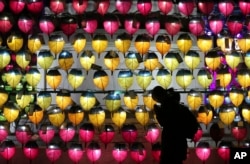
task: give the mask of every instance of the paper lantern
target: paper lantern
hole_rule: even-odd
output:
[[[192,83],[193,77],[193,76],[190,70],[184,69],[180,69],[176,74],[176,81],[179,86],[183,89],[186,90],[188,86]]]
[[[224,101],[224,97],[225,98],[223,93],[222,92],[217,90],[214,90],[210,92],[208,96],[209,102],[210,105],[215,109],[216,109],[221,107]]]
[[[42,32],[48,35],[49,35],[53,32],[54,32],[56,27],[54,17],[54,15],[42,15],[40,19],[39,20],[39,27]]]
[[[59,108],[53,108],[55,109],[50,109],[48,112],[47,110],[48,118],[51,124],[57,127],[61,126],[65,119],[65,113]]]
[[[209,18],[208,23],[209,27],[213,34],[217,35],[218,34],[222,31],[224,23],[221,17],[217,15],[213,15]]]
[[[39,51],[37,58],[37,62],[41,68],[45,69],[46,70],[50,68],[54,60],[54,58],[52,54],[49,50],[43,50]]]
[[[132,4],[132,0],[117,0],[115,3],[115,7],[118,12],[122,14],[127,14],[131,8]]]
[[[244,35],[243,37],[238,39],[237,42],[240,49],[243,53],[247,53],[250,49],[250,35]]]
[[[111,75],[113,75],[113,71],[117,69],[120,63],[120,59],[118,55],[115,51],[111,50],[109,51],[108,51],[104,57],[104,63],[106,67],[110,70],[111,70]]]
[[[178,48],[182,53],[186,55],[186,54],[190,49],[192,46],[192,41],[190,36],[188,35],[190,34],[185,33],[184,34],[180,34],[176,42]]]
[[[4,12],[1,12],[0,17],[0,32],[3,33],[8,33],[12,28],[14,24],[14,19],[12,14]]]
[[[144,65],[147,70],[152,71],[158,67],[159,65],[159,60],[157,55],[153,52],[150,52],[146,54],[145,57]]]
[[[156,143],[159,138],[160,134],[160,129],[155,125],[157,124],[150,124],[146,126],[146,133],[145,138],[149,143],[154,144]]]
[[[2,48],[1,50],[0,48],[0,62],[1,60],[0,65],[0,70],[4,69],[10,62],[11,60],[10,52],[6,49]]]
[[[100,107],[95,107],[91,109],[88,114],[89,120],[95,127],[101,127],[103,124],[105,120],[105,111]]]
[[[106,86],[107,87],[109,83],[109,78],[106,72],[102,70],[99,70],[95,72],[93,76],[93,82],[96,87],[102,90],[105,90]]]
[[[85,148],[86,146],[86,144],[91,141],[92,141],[92,140],[94,136],[95,132],[93,124],[89,123],[84,123],[80,126],[79,131],[79,136],[81,140],[85,143]]]
[[[222,122],[226,125],[230,125],[233,121],[236,115],[236,113],[233,107],[229,105],[225,106],[227,105],[223,106],[224,107],[220,108],[219,113],[219,117]]]
[[[76,13],[79,14],[83,14],[87,8],[88,6],[88,1],[86,0],[79,1],[77,0],[73,0],[72,2],[72,6]]]
[[[53,126],[51,125],[42,124],[39,129],[38,134],[40,138],[46,145],[51,142],[55,135],[55,130]]]
[[[137,163],[140,163],[145,160],[147,153],[144,146],[141,142],[135,142],[134,144],[133,142],[130,148],[130,155],[131,159]]]
[[[125,92],[123,97],[124,105],[130,110],[135,110],[136,106],[138,105],[139,99],[137,95],[137,94],[132,91],[127,91],[129,92]]]
[[[20,110],[18,106],[16,106],[18,105],[12,102],[8,102],[4,105],[3,110],[3,112],[4,116],[9,123],[12,123],[13,122],[18,118]]]
[[[119,109],[111,114],[111,119],[114,124],[120,129],[121,129],[121,128],[124,124],[126,120],[127,115],[126,112],[127,111],[125,111],[121,108],[119,108]]]
[[[1,142],[1,143],[0,147],[2,151],[0,153],[3,158],[7,160],[7,163],[9,163],[9,159],[10,160],[14,157],[16,150],[15,143],[14,145],[13,141],[8,140],[10,141],[5,141]]]
[[[65,0],[51,0],[49,4],[49,7],[52,12],[56,14],[58,14],[62,13],[65,9],[66,5],[65,7]]]
[[[0,126],[0,141],[2,144],[2,140],[3,141],[7,138],[9,134],[9,130],[7,125],[3,123],[1,123]]]
[[[203,99],[202,94],[199,92],[194,90],[190,90],[188,93],[186,98],[188,106],[189,106],[190,110],[194,110],[192,111],[198,110],[202,103]]]
[[[250,5],[249,1],[241,0],[238,2],[238,4],[240,9],[243,14],[246,15],[250,14],[250,8],[249,10],[250,6]]]
[[[103,25],[104,29],[107,33],[111,35],[111,39],[114,33],[115,34],[119,28],[119,20],[117,16],[113,14],[106,14],[104,17]]]
[[[99,135],[99,138],[101,142],[105,145],[105,149],[107,146],[107,144],[112,143],[110,142],[114,139],[115,135],[115,131],[113,126],[111,125],[106,124],[103,129]]]
[[[213,44],[213,42],[212,37],[211,37],[207,35],[201,35],[197,37],[197,47],[206,55],[208,51],[212,48]]]
[[[30,34],[32,31],[35,24],[35,23],[34,19],[30,16],[22,14],[23,15],[19,16],[18,21],[17,20],[18,27],[22,33],[23,32],[25,34]]]
[[[130,70],[134,70],[138,68],[139,66],[139,61],[140,63],[139,59],[141,58],[139,53],[135,52],[128,52],[126,56],[125,57],[125,63],[126,67],[130,69]]]
[[[242,103],[244,99],[244,95],[243,90],[234,88],[232,88],[229,93],[229,97],[231,101],[234,106],[239,107]]]
[[[188,1],[182,0],[180,2],[179,0],[178,7],[177,5],[179,11],[181,11],[179,12],[186,16],[189,16],[193,11],[195,7],[195,3],[191,0]]]
[[[211,107],[212,106],[206,105],[204,106],[200,106],[199,110],[198,111],[197,120],[199,123],[203,123],[206,127],[210,124],[213,118],[213,111]]]
[[[119,70],[117,81],[120,87],[123,89],[127,90],[132,86],[133,82],[133,74],[131,70],[126,70],[128,71],[124,70],[124,72],[122,69],[120,72]]]
[[[0,105],[1,109],[3,106],[7,101],[9,97],[8,92],[4,91],[5,90],[0,89]]]
[[[62,76],[60,72],[58,71],[60,70],[55,69],[51,69],[47,72],[46,76],[46,80],[48,85],[54,90],[56,90],[56,89],[60,84],[62,80]]]
[[[5,5],[6,5],[4,1],[2,0],[0,2],[0,12],[1,12],[5,9]]]
[[[197,79],[198,83],[202,88],[206,89],[211,85],[213,80],[212,76],[208,70],[206,69],[200,69],[197,74]]]
[[[217,73],[217,80],[219,81],[219,85],[224,88],[226,88],[230,83],[232,79],[232,75],[231,72],[229,72],[228,68],[222,68],[218,70]]]
[[[43,9],[44,5],[44,2],[41,0],[29,0],[26,2],[26,6],[28,10],[28,11],[34,14],[40,14]]]
[[[74,138],[76,131],[74,127],[71,123],[64,123],[60,126],[59,131],[59,136],[62,140],[62,141],[66,143],[70,141]]]
[[[153,158],[158,162],[160,161],[161,151],[161,144],[158,142],[152,145],[152,150],[151,150]]]
[[[100,54],[105,51],[108,45],[108,41],[106,35],[102,34],[96,34],[92,40],[92,48],[98,55],[99,58],[100,56]]]
[[[228,162],[230,158],[230,150],[232,147],[232,143],[228,141],[221,141],[218,147],[217,152],[221,159],[222,159],[226,162]]]
[[[22,76],[22,75],[19,69],[14,68],[5,73],[6,81],[8,85],[12,88],[16,88],[16,86],[20,83]]]
[[[68,36],[68,40],[71,34],[72,35],[76,31],[78,27],[77,20],[73,15],[67,14],[69,15],[65,15],[61,16],[60,23],[60,28],[65,35]]]
[[[19,67],[24,70],[30,63],[31,61],[31,56],[30,52],[23,50],[21,50],[17,52],[16,55],[16,62]]]
[[[218,47],[220,47],[221,51],[226,52],[227,52],[231,51],[233,42],[233,38],[229,36],[226,34],[225,35],[221,35],[217,38],[216,42]]]
[[[148,35],[146,34],[141,34],[137,35],[137,36],[134,42],[135,46],[135,47],[137,51],[140,55],[145,55],[148,51],[150,47],[150,39]]]
[[[129,17],[125,18],[124,23],[124,27],[127,33],[131,35],[135,34],[138,30],[140,26],[140,22],[136,17],[136,15],[129,15]]]
[[[207,16],[213,11],[214,5],[215,5],[213,1],[201,0],[199,0],[198,3],[198,5],[197,6],[200,12]]]
[[[72,53],[71,53],[67,50],[63,50],[59,53],[58,57],[58,61],[59,67],[67,72],[72,66],[74,63],[74,61]]]
[[[136,141],[138,134],[136,126],[133,124],[125,124],[122,126],[121,133],[122,137],[126,143],[128,143],[130,145],[134,142]]]
[[[96,59],[93,53],[92,52],[92,51],[87,50],[85,51],[82,53],[81,53],[80,58],[80,62],[81,66],[87,71],[88,74],[88,72],[91,68],[92,64],[94,64]]]
[[[197,51],[189,50],[184,57],[184,61],[188,68],[191,69],[192,73],[193,71],[193,70],[197,68],[199,65],[201,61],[199,53],[195,52]]]
[[[140,13],[144,16],[148,15],[150,12],[152,8],[152,4],[151,0],[138,0],[137,3],[137,9],[139,12]]]
[[[105,105],[108,111],[113,112],[117,110],[121,107],[121,99],[120,94],[114,91],[115,92],[110,92],[105,98],[104,103],[105,101]]]
[[[72,105],[73,101],[71,97],[71,96],[70,92],[66,91],[61,91],[57,93],[56,96],[56,105],[62,110],[64,110],[71,105]]]
[[[88,111],[92,108],[93,108],[97,101],[95,96],[93,92],[89,91],[83,91],[80,97],[80,104],[82,108],[84,111]]]
[[[135,117],[137,121],[138,121],[140,125],[145,126],[148,124],[149,120],[149,112],[145,109],[147,108],[139,107],[135,110]]]
[[[23,46],[24,39],[23,38],[21,35],[22,34],[14,33],[10,35],[7,37],[7,45],[9,49],[15,52],[18,52]]]
[[[244,120],[248,123],[250,123],[250,107],[247,105],[243,105],[242,107],[241,114]]]
[[[16,129],[15,134],[17,141],[23,145],[25,145],[31,138],[31,134],[32,136],[31,132],[32,132],[29,126],[27,125],[18,125]]]
[[[137,83],[141,89],[146,90],[147,88],[150,84],[152,80],[152,73],[150,71],[146,70],[140,70],[136,76],[136,79]]]
[[[211,153],[211,149],[208,142],[204,141],[201,142],[200,141],[195,149],[195,153],[198,158],[204,163],[209,159]]]
[[[102,0],[98,2],[97,7],[97,12],[103,16],[105,14],[106,14],[109,8],[110,4],[110,0]]]
[[[46,148],[45,153],[46,153],[46,157],[50,160],[50,162],[54,163],[56,161],[60,158],[62,154],[62,150],[61,149],[57,144],[53,143],[49,144]]]
[[[231,129],[231,133],[234,139],[236,139],[238,143],[238,146],[240,146],[240,142],[244,140],[247,136],[247,131],[248,131],[246,126],[245,126],[243,122],[235,122],[232,128]]]
[[[172,81],[172,77],[168,70],[166,69],[159,69],[156,75],[156,80],[160,86],[161,86],[165,89],[167,89],[170,85]]]
[[[214,71],[219,67],[221,63],[221,59],[220,55],[218,51],[208,51],[208,52],[205,57],[205,63],[207,67],[213,71]]]
[[[240,86],[244,89],[250,86],[249,79],[250,81],[250,73],[248,69],[247,69],[242,68],[238,70],[237,73],[237,80]]]
[[[44,112],[42,108],[40,106],[36,105],[35,104],[34,109],[31,108],[31,106],[28,113],[28,117],[31,122],[36,125],[38,125],[42,120],[44,116]]]
[[[168,52],[169,52],[169,51],[171,47],[171,43],[170,38],[166,35],[162,34],[164,35],[158,35],[155,42],[155,46],[158,52],[161,54],[162,58],[163,58],[164,55]]]
[[[17,93],[15,99],[18,106],[22,109],[27,108],[25,107],[29,106],[32,101],[32,95],[29,93]]]
[[[84,152],[81,144],[76,143],[72,142],[74,143],[71,143],[69,148],[67,152],[68,156],[72,162],[77,163],[82,159]]]
[[[33,34],[28,37],[28,41],[27,45],[30,52],[32,53],[36,53],[41,48],[44,41],[43,40],[42,36],[34,34]]]
[[[171,11],[173,6],[173,2],[170,0],[159,0],[157,3],[159,9],[162,13],[166,15]]]
[[[82,52],[86,45],[86,39],[85,35],[81,33],[76,33],[78,34],[75,34],[71,43],[73,48],[77,54],[77,58],[79,56],[80,52]]]
[[[210,137],[215,141],[216,147],[218,143],[223,137],[224,135],[224,128],[221,124],[223,123],[220,122],[218,123],[213,123],[210,128]]]
[[[203,132],[201,128],[199,127],[192,140],[194,143],[194,147],[196,147],[196,142],[197,144],[198,140],[199,142],[202,137],[203,136]]]
[[[171,38],[173,41],[173,36],[175,35],[180,31],[181,27],[181,23],[179,19],[179,18],[176,17],[171,15],[172,16],[168,16],[165,20],[165,21],[164,25],[165,29],[170,36],[171,34]]]
[[[95,141],[91,142],[87,147],[87,150],[86,151],[88,159],[93,163],[99,160],[101,156],[101,152],[102,154],[100,146],[98,142],[93,142]]]
[[[203,20],[199,17],[194,17],[190,19],[188,26],[189,30],[193,35],[198,36],[202,35],[204,32],[205,25],[204,24]]]
[[[25,6],[25,1],[23,0],[10,0],[8,4],[10,8],[11,11],[15,14],[19,14],[24,10]]]
[[[234,6],[234,2],[230,0],[223,0],[222,2],[221,0],[218,4],[218,8],[219,10],[223,15],[228,16],[233,12]]]
[[[127,157],[128,151],[126,147],[126,144],[124,143],[115,143],[113,148],[112,151],[112,156],[118,163],[122,163]]]
[[[65,41],[62,35],[56,34],[52,34],[54,35],[50,35],[49,38],[48,42],[48,46],[50,50],[54,55],[55,59],[57,55],[62,52],[63,49],[65,45]]]
[[[98,26],[98,23],[97,18],[96,18],[92,15],[91,14],[87,14],[81,21],[81,25],[83,29],[83,30],[92,36],[93,36],[93,35],[96,30]]]
[[[173,51],[169,52],[165,55],[164,61],[165,65],[167,68],[168,69],[171,71],[171,75],[172,73],[179,65],[182,61],[182,58],[181,58],[179,53],[175,52],[171,52]]]
[[[147,107],[149,111],[152,111],[154,108],[155,103],[156,105],[156,101],[152,98],[152,94],[150,93],[147,93],[143,94],[143,102],[146,107]]]
[[[118,51],[122,52],[125,58],[125,54],[129,49],[131,45],[131,43],[132,37],[126,33],[124,33],[117,35],[117,36],[115,40],[115,47],[116,47]]]
[[[145,28],[148,33],[153,37],[159,32],[160,28],[160,22],[157,16],[155,16],[152,14],[151,16],[150,14],[145,22]]]
[[[228,31],[229,31],[231,35],[235,36],[240,33],[243,28],[243,22],[241,21],[241,17],[237,16],[235,16],[231,15],[231,17],[230,15],[226,23],[228,27]]]
[[[40,91],[37,96],[37,105],[38,105],[44,110],[46,110],[50,105],[52,101],[52,97],[50,93],[48,92]]]
[[[69,109],[68,114],[68,118],[71,123],[75,126],[79,125],[83,120],[84,116],[84,113],[81,107],[80,109],[80,106],[73,106]]]
[[[82,70],[74,68],[70,70],[67,76],[67,79],[70,85],[73,89],[74,90],[75,90],[82,85],[83,81],[84,81],[85,77],[82,72]]]
[[[41,79],[41,75],[38,69],[36,68],[32,68],[26,73],[25,77],[26,76],[27,83],[31,86],[34,87],[36,87],[39,83]]]

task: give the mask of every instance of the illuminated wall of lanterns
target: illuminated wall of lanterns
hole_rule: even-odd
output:
[[[111,113],[111,120],[114,125],[125,132],[135,127],[126,126],[127,111],[134,111],[134,117],[141,126],[148,127],[157,122],[150,119],[155,102],[151,99],[150,90],[156,85],[160,85],[164,88],[173,87],[185,96],[185,101],[191,110],[196,112],[198,121],[207,126],[212,123],[215,115],[219,116],[219,121],[213,129],[223,126],[229,126],[237,121],[236,127],[245,129],[246,124],[250,124],[250,94],[248,90],[250,83],[250,37],[248,33],[250,29],[250,2],[241,0],[237,3],[229,0],[216,3],[211,1],[199,0],[195,4],[193,0],[175,2],[167,0],[152,1],[148,0],[128,1],[119,0],[115,1],[102,0],[97,3],[84,0],[80,2],[75,0],[70,1],[58,0],[51,0],[46,3],[40,0],[12,0],[6,1],[0,0],[0,26],[1,40],[0,59],[1,81],[0,104],[2,125],[17,123],[20,119],[25,118],[38,127],[43,127],[48,133],[51,128],[47,123],[63,131],[65,127],[74,129],[75,126],[80,126],[79,135],[86,129],[94,127],[101,129],[105,123],[107,112]],[[135,143],[136,136],[124,140],[130,144]],[[21,130],[28,131],[22,125],[20,129],[16,128],[15,133]],[[23,144],[28,143],[28,138],[19,142]],[[197,132],[197,136],[202,136],[202,132]],[[218,142],[215,137],[211,132],[211,137]],[[74,127],[64,126],[71,123]],[[41,139],[45,133],[39,133]],[[51,140],[43,139],[47,144]],[[85,139],[87,143],[92,140]],[[109,127],[106,131],[113,129]]]

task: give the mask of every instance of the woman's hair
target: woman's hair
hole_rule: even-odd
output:
[[[160,86],[157,86],[153,88],[151,92],[152,93],[152,97],[155,101],[160,102],[173,101],[180,102],[180,93],[176,92],[173,88],[166,89],[166,90]]]

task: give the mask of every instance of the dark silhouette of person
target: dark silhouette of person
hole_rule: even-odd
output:
[[[177,91],[176,93],[172,88],[166,90],[160,86],[156,86],[152,91],[152,98],[159,103],[160,103],[160,105],[156,105],[155,104],[154,109],[158,123],[163,127],[161,138],[161,149],[160,164],[182,164],[185,159],[186,159],[187,155],[187,140],[184,134],[183,133],[183,124],[185,124],[186,123],[181,120],[185,120],[182,118],[185,117],[185,112],[183,112],[182,108],[179,107],[180,103],[180,95]]]

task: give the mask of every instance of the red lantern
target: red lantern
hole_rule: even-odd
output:
[[[4,0],[0,0],[0,12],[2,12],[5,8],[5,4]]]
[[[158,162],[160,161],[161,150],[161,146],[159,142],[158,142],[152,145],[152,155],[154,159]]]
[[[54,33],[55,27],[55,22],[53,18],[53,15],[43,15],[41,19],[39,21],[39,27],[42,32],[47,34],[50,35],[53,31]]]
[[[225,141],[221,141],[218,147],[217,152],[220,157],[227,163],[229,161],[230,157],[230,148],[232,147],[232,143],[230,142]]]
[[[100,1],[96,3],[98,3],[97,6],[98,4],[97,8],[97,12],[102,15],[106,14],[109,8],[110,4],[110,0],[100,0]]]
[[[191,18],[189,22],[189,26],[187,27],[189,27],[189,31],[196,36],[200,36],[200,35],[204,34],[204,23],[200,17],[194,17],[192,18]]]
[[[180,0],[178,4],[178,10],[183,14],[186,16],[192,15],[190,14],[193,12],[195,5],[194,1],[192,0]]]
[[[139,142],[136,142],[132,144],[130,148],[130,156],[132,159],[133,160],[137,163],[140,163],[145,160],[146,156],[146,152],[145,148],[143,144]]]
[[[194,146],[196,146],[196,143],[202,138],[203,132],[201,128],[199,128],[195,134],[193,139],[192,139],[194,143]]]
[[[55,130],[52,125],[48,125],[45,124],[41,125],[41,126],[38,132],[39,136],[43,142],[47,144],[51,142],[50,141],[54,138],[55,134]]]
[[[214,7],[214,2],[213,1],[205,0],[198,0],[198,8],[203,14],[208,15],[211,13]]]
[[[203,142],[199,142],[198,146],[195,148],[195,152],[197,157],[198,157],[204,164],[206,160],[210,157],[211,151],[210,147],[208,142],[202,141]]]
[[[5,125],[1,123],[0,126],[0,143],[6,139],[9,133],[8,127]]]
[[[209,22],[207,23],[209,23],[209,27],[212,32],[216,35],[220,33],[222,31],[224,23],[222,19],[218,16],[211,16],[211,18],[209,18]]]
[[[216,123],[214,123],[210,128],[210,134],[211,138],[215,141],[217,147],[217,143],[223,138],[224,134],[224,129],[219,127],[220,126]]]
[[[125,18],[124,25],[124,27],[128,34],[132,35],[136,32],[137,32],[140,26],[140,22],[137,20],[135,16],[129,18]]]
[[[228,27],[228,29],[231,34],[232,35],[234,36],[241,32],[242,28],[243,28],[243,24],[240,17],[238,16],[230,16],[227,21],[226,23]]]
[[[181,23],[179,19],[177,17],[173,16],[169,16],[164,20],[166,20],[164,24],[165,25],[165,29],[169,35],[171,35],[173,41],[173,36],[177,34],[179,32],[181,28]]]
[[[12,159],[15,154],[16,150],[15,143],[14,145],[13,141],[3,141],[2,143],[1,141],[0,149],[1,149],[0,153],[3,158],[7,160],[7,164],[9,160]]]
[[[139,12],[140,13],[144,16],[148,15],[150,12],[152,8],[152,5],[151,0],[138,0],[137,3],[137,9]]]
[[[18,22],[18,27],[20,30],[21,31],[26,34],[30,34],[32,31],[35,24],[35,22],[32,17],[24,15],[21,15],[19,18],[17,24]]]
[[[12,28],[14,23],[13,16],[11,14],[7,13],[1,13],[0,16],[0,32],[4,34],[9,32]]]
[[[73,0],[72,3],[72,7],[76,12],[78,14],[83,14],[87,8],[88,6],[88,0],[80,0],[82,1],[77,0]]]
[[[84,31],[88,33],[92,36],[95,31],[96,31],[98,24],[98,22],[96,18],[92,16],[89,15],[89,13],[86,17],[81,20],[81,25]]]
[[[79,131],[79,135],[81,139],[85,144],[85,148],[86,146],[86,144],[91,141],[92,141],[92,140],[94,136],[94,128],[93,124],[89,123],[85,123],[80,127]]]
[[[115,143],[114,147],[112,151],[112,155],[115,160],[119,163],[122,163],[127,157],[128,151],[126,147],[126,144],[124,143]]]
[[[38,155],[39,151],[39,148],[36,142],[34,141],[28,141],[25,145],[23,149],[23,152],[24,154],[30,161],[35,159]]]
[[[104,143],[106,149],[108,143],[110,143],[113,139],[115,135],[115,131],[112,125],[105,125],[104,128],[104,130],[100,133],[99,138],[102,143]]]
[[[75,130],[74,126],[70,123],[65,123],[61,125],[59,131],[59,135],[60,137],[65,143],[71,141],[75,135]]]
[[[156,18],[158,17],[151,16],[150,15],[148,19],[147,19],[145,23],[145,27],[147,32],[154,37],[156,35],[160,29],[160,23],[159,19]]]
[[[246,138],[247,134],[247,129],[243,124],[242,126],[234,125],[235,126],[231,128],[231,133],[234,138],[238,141],[238,146],[240,146],[240,141],[242,141]]]
[[[158,7],[161,12],[166,15],[172,10],[173,4],[172,0],[158,0]]]
[[[60,147],[57,145],[52,143],[48,145],[46,149],[46,155],[49,160],[53,163],[59,159],[61,157],[62,151]]]
[[[93,163],[100,159],[101,155],[101,150],[100,145],[96,142],[91,142],[88,146],[86,152],[87,152],[87,156],[89,160]]]
[[[145,138],[148,142],[152,144],[156,143],[156,142],[158,139],[160,135],[160,129],[154,124],[149,124],[148,126],[147,124],[146,130],[147,128]]]
[[[234,4],[232,0],[221,0],[223,1],[219,1],[218,4],[218,8],[221,13],[226,16],[228,16],[232,13],[234,8]]]
[[[50,6],[49,6],[51,11],[55,13],[56,14],[62,13],[65,9],[65,0],[50,0]]]
[[[119,21],[117,17],[118,16],[116,16],[112,14],[109,14],[105,16],[103,23],[104,30],[111,35],[111,38],[113,34],[118,30],[119,26]]]
[[[70,148],[69,146],[67,153],[68,151],[68,155],[71,160],[75,163],[77,163],[82,159],[84,152],[81,144],[75,143],[71,143]]]
[[[115,4],[116,10],[118,10],[119,13],[123,14],[127,14],[130,9],[132,5],[132,0],[116,0]]]
[[[9,7],[11,11],[15,14],[19,14],[24,10],[25,6],[25,0],[9,0]]]
[[[44,1],[42,0],[27,0],[27,7],[28,11],[29,11],[34,14],[37,14],[41,13],[44,7]]]
[[[250,2],[247,0],[239,0],[238,4],[241,11],[244,15],[246,15],[250,14]]]
[[[31,138],[31,130],[29,126],[27,125],[21,125],[17,126],[15,133],[16,139],[23,145],[27,143]]]
[[[130,144],[136,141],[138,133],[137,130],[136,126],[133,124],[124,124],[121,130],[122,137],[125,141],[126,142],[129,144]]]
[[[68,37],[74,33],[75,33],[76,30],[78,26],[77,23],[77,21],[74,16],[70,15],[65,15],[67,16],[63,16],[60,22],[60,27],[64,34],[68,36]]]

